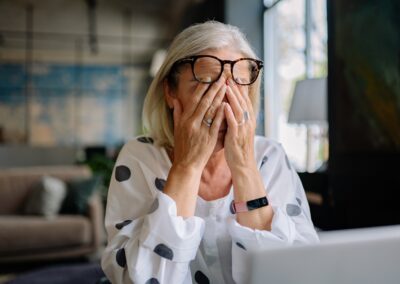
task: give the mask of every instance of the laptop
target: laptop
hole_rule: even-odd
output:
[[[345,284],[400,284],[400,225],[390,226],[323,232],[318,233],[322,243],[314,245],[293,246],[277,249],[271,249],[256,252],[250,256],[250,270],[248,283],[261,284]]]

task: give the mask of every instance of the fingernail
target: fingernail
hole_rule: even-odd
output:
[[[204,78],[204,82],[206,83],[210,83],[211,81],[211,77],[208,76]]]

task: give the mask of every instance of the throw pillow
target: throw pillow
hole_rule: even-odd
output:
[[[62,203],[66,194],[66,184],[60,179],[49,176],[44,176],[41,180],[32,191],[28,198],[25,208],[24,213],[31,215],[41,215],[50,218],[54,218],[58,213],[60,209]]]
[[[83,215],[87,214],[88,204],[89,199],[101,183],[101,176],[96,175],[90,178],[78,179],[67,181],[67,193],[62,205],[60,212],[62,214],[78,214]]]

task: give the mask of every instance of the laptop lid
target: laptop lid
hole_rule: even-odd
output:
[[[269,283],[274,284],[289,284],[293,283],[300,284],[370,284],[400,284],[400,225],[392,226],[322,232],[320,234],[321,243],[316,245],[294,246],[277,249],[273,249],[255,252],[250,258],[251,271],[248,283],[261,284]]]

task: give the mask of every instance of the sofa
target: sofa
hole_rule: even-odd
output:
[[[47,261],[92,256],[96,254],[104,242],[104,228],[103,221],[104,217],[102,200],[95,189],[87,199],[87,207],[84,214],[60,213],[50,217],[38,214],[26,214],[26,206],[43,177],[52,177],[66,183],[77,180],[89,179],[93,176],[89,168],[83,165],[69,165],[65,166],[24,167],[16,168],[0,169],[0,263],[8,263],[39,261]],[[70,190],[68,185],[65,189],[67,196]]]

